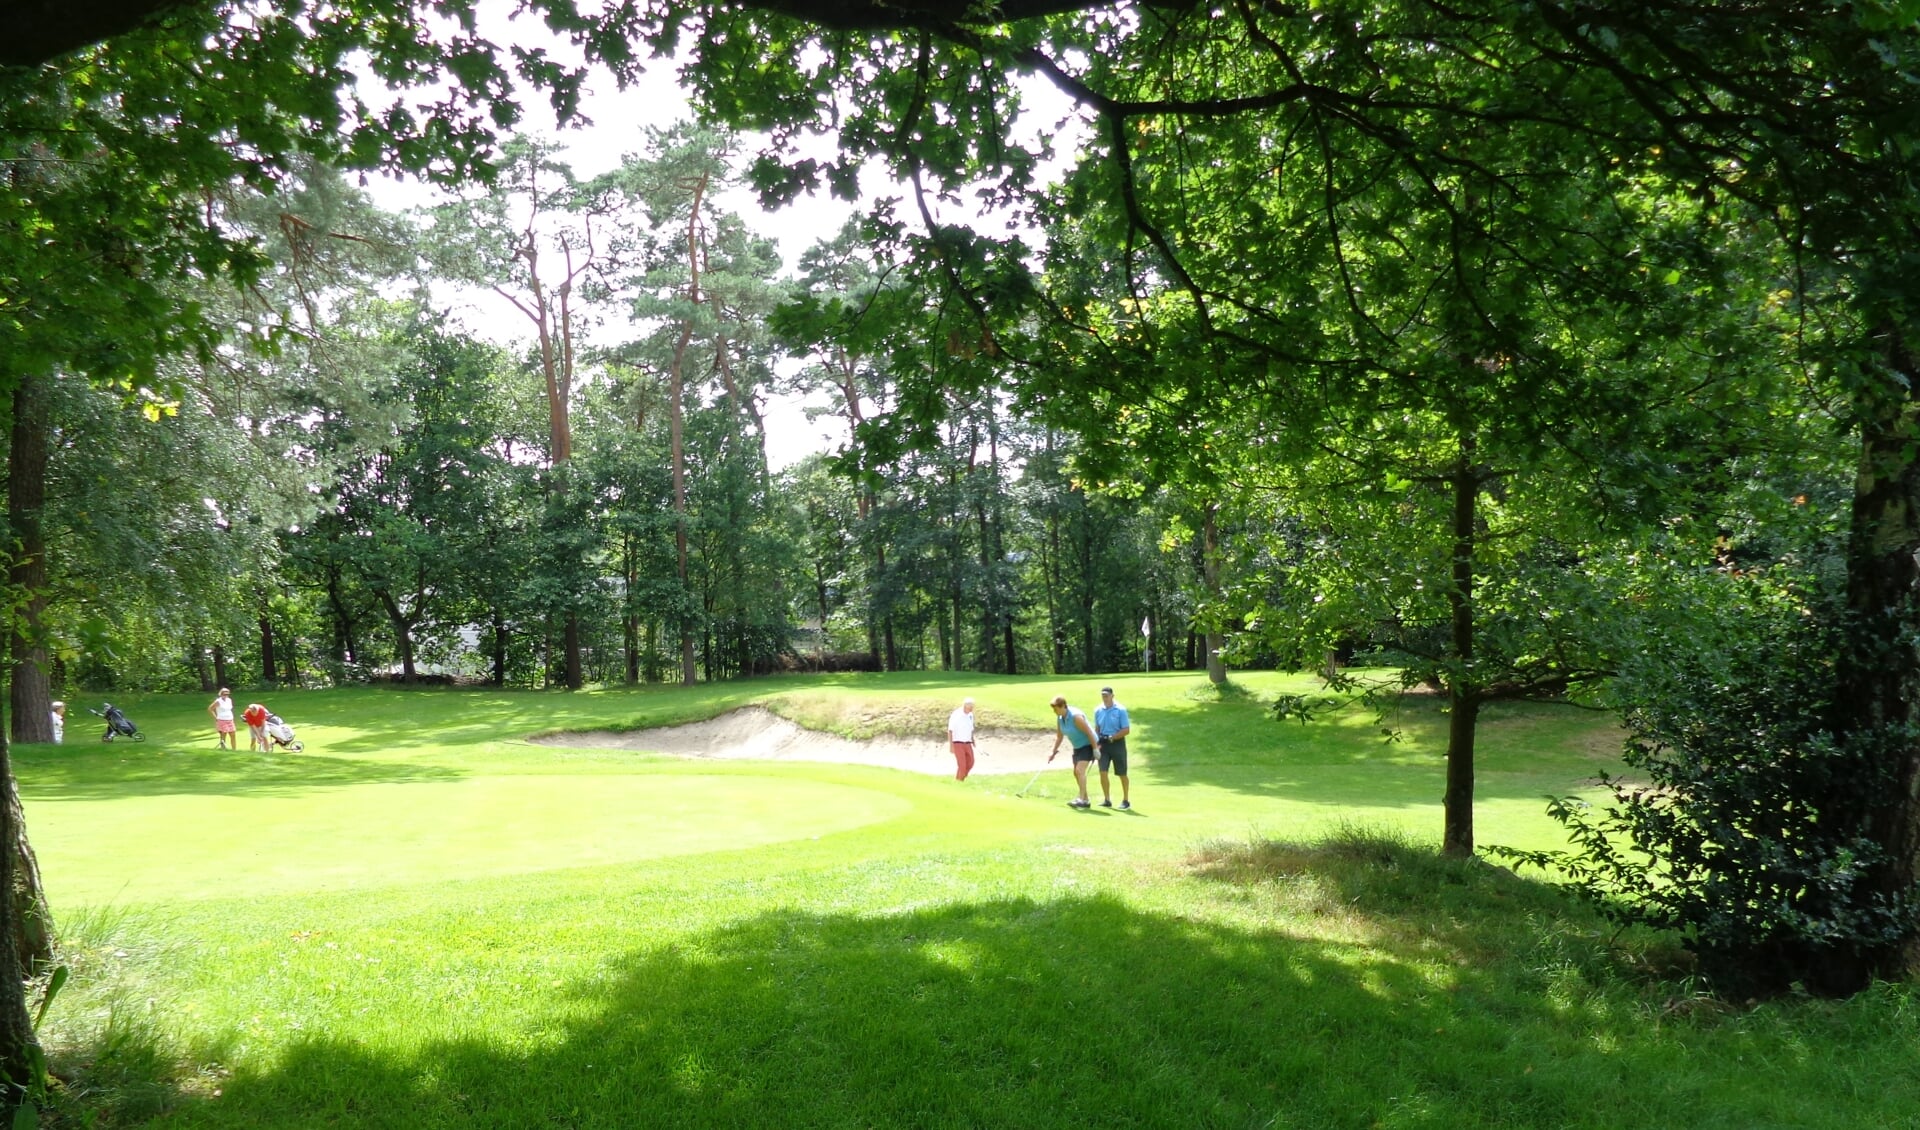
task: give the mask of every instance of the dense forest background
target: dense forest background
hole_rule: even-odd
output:
[[[683,636],[703,680],[790,669],[957,669],[1013,673],[1206,666],[1206,543],[1195,533],[1212,520],[1215,556],[1251,553],[1254,522],[1224,523],[1178,492],[1143,483],[1096,485],[1074,470],[1077,437],[1033,418],[931,281],[853,224],[784,275],[771,242],[711,203],[736,178],[729,135],[686,126],[654,135],[650,153],[591,183],[580,182],[539,143],[519,141],[500,187],[427,213],[386,215],[331,170],[308,163],[273,196],[235,192],[219,200],[222,223],[256,238],[269,257],[245,292],[180,283],[181,298],[216,309],[222,335],[201,357],[169,358],[159,380],[131,387],[55,372],[44,380],[47,579],[38,639],[54,691],[153,690],[451,678],[523,686],[566,685],[568,624],[577,632],[578,680],[609,683],[680,680]],[[766,458],[767,401],[802,389],[824,393],[862,440],[773,474]],[[489,285],[527,315],[523,349],[499,346],[435,306],[434,283]],[[971,367],[978,386],[942,400],[938,424],[908,438],[881,426],[912,381]]]

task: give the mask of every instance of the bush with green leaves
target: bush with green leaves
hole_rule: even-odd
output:
[[[1902,737],[1883,730],[1838,737],[1832,724],[1834,673],[1843,616],[1774,574],[1717,571],[1689,577],[1624,669],[1616,687],[1630,735],[1624,758],[1630,775],[1601,775],[1614,800],[1599,810],[1575,798],[1556,798],[1549,811],[1570,829],[1571,852],[1495,851],[1508,859],[1553,869],[1614,920],[1676,931],[1699,960],[1702,974],[1723,993],[1764,994],[1797,986],[1820,994],[1857,990],[1864,976],[1853,955],[1897,942],[1915,915],[1915,899],[1868,890],[1862,879],[1878,854],[1864,815],[1875,792],[1889,787],[1887,745]]]

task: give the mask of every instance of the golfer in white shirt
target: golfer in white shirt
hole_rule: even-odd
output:
[[[969,696],[951,713],[948,723],[948,739],[951,751],[956,761],[956,779],[964,781],[972,770],[975,759],[975,733],[974,700]]]

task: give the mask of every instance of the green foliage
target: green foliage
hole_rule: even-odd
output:
[[[1565,874],[1571,885],[1615,918],[1677,932],[1718,987],[1739,994],[1778,992],[1794,984],[1819,992],[1856,992],[1863,977],[1857,954],[1894,944],[1914,928],[1920,889],[1889,899],[1869,886],[1868,872],[1884,854],[1862,815],[1891,784],[1890,752],[1913,734],[1834,726],[1834,663],[1840,618],[1822,615],[1819,597],[1802,595],[1769,572],[1739,576],[1711,573],[1686,579],[1663,597],[1701,602],[1690,619],[1657,625],[1617,688],[1632,736],[1625,759],[1632,776],[1602,775],[1614,800],[1596,814],[1579,798],[1557,798],[1549,811],[1570,829],[1574,851],[1503,853]]]

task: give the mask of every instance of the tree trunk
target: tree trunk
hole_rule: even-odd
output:
[[[274,635],[270,619],[267,615],[263,614],[258,617],[258,625],[260,636],[261,658],[260,666],[263,680],[268,683],[272,683],[277,673],[277,668],[274,644]]]
[[[676,546],[679,578],[684,592],[690,592],[688,558],[686,477],[684,446],[685,357],[692,339],[693,323],[691,316],[683,323],[675,348],[671,366],[670,407],[670,443],[676,526]],[[699,225],[707,178],[703,174],[693,186],[686,239],[689,270],[688,302],[696,307],[701,303]],[[690,687],[697,683],[692,622],[683,617],[680,639],[682,685]]]
[[[964,641],[964,617],[965,607],[957,577],[950,572],[949,592],[944,607],[950,616],[951,670],[960,670],[966,667]]]
[[[506,680],[506,669],[508,645],[508,633],[504,618],[497,607],[491,612],[492,640],[492,682],[495,687],[504,687]]]
[[[1449,857],[1464,858],[1474,855],[1474,756],[1480,698],[1472,686],[1457,682],[1449,688],[1450,710],[1443,826],[1443,853]]]
[[[1453,502],[1452,532],[1454,543],[1452,558],[1452,584],[1447,595],[1450,611],[1450,648],[1454,669],[1449,681],[1450,713],[1444,810],[1443,853],[1452,857],[1470,857],[1474,851],[1473,807],[1474,787],[1474,751],[1480,695],[1473,674],[1476,504],[1480,481],[1471,463],[1473,441],[1463,437],[1459,459],[1452,476]]]
[[[1005,531],[1007,523],[1005,511],[1005,494],[1001,478],[998,452],[999,422],[989,398],[987,409],[989,444],[989,464],[993,477],[992,540],[992,559],[996,566],[1006,562]],[[996,589],[996,600],[1001,601],[997,618],[1001,629],[1005,663],[1004,672],[1009,675],[1017,674],[1017,660],[1015,646],[1015,608],[1003,602],[1005,596]]]
[[[557,289],[558,307],[556,311],[538,271],[539,253],[530,230],[520,252],[527,265],[533,308],[521,307],[536,324],[549,418],[549,466],[555,471],[550,488],[563,499],[571,488],[564,470],[571,457],[570,393],[574,369],[570,319],[570,298],[573,274],[570,249],[562,246],[567,258],[567,275]],[[581,687],[579,636],[576,614],[569,610],[562,639],[563,682],[570,691]]]
[[[299,687],[301,674],[298,662],[299,640],[290,635],[285,638],[284,644],[281,649],[285,656],[285,684],[290,687]]]
[[[1096,597],[1094,582],[1093,539],[1090,516],[1083,512],[1082,535],[1079,540],[1080,606],[1083,652],[1081,666],[1081,673],[1091,674],[1098,670],[1096,656],[1096,619],[1095,615]]]
[[[687,337],[691,332],[690,325],[683,333],[683,340],[676,354],[671,383],[670,444],[674,504],[677,574],[684,597],[691,595],[687,522],[687,500],[684,443],[683,381],[681,366]],[[679,633],[682,685],[690,687],[696,684],[692,618],[682,614]]]
[[[622,537],[623,610],[622,627],[626,686],[636,686],[640,681],[639,618],[634,609],[634,590],[638,582],[638,567],[633,536],[629,534]]]
[[[882,622],[887,618],[882,611],[881,589],[885,582],[887,566],[884,544],[877,544],[873,571],[869,581],[869,594],[867,624],[869,651],[875,666],[885,668],[884,650],[887,642],[882,633]]]
[[[14,390],[11,447],[8,459],[8,522],[19,549],[9,568],[9,582],[18,599],[24,599],[12,619],[10,700],[14,742],[48,743],[52,738],[43,617],[47,602],[46,546],[43,517],[52,388],[51,377],[27,375]]]
[[[395,647],[400,657],[402,668],[402,681],[411,684],[416,678],[413,641],[411,637],[411,619],[401,613],[396,601],[384,593],[376,593],[377,597],[387,612],[393,632]]]
[[[830,614],[828,586],[820,570],[816,564],[815,577],[815,591],[818,613],[819,632],[816,651],[824,670],[826,657],[828,652],[828,621]]]
[[[1210,503],[1205,507],[1203,521],[1202,565],[1203,582],[1211,608],[1209,615],[1216,620],[1222,614],[1219,605],[1222,593],[1221,573],[1216,504]],[[1217,622],[1208,626],[1205,632],[1206,664],[1209,681],[1215,685],[1223,685],[1227,679],[1224,661],[1224,635]]]
[[[194,673],[202,693],[213,693],[216,687],[207,663],[207,651],[199,640],[195,640],[188,648],[186,659],[189,667]]]
[[[957,669],[953,659],[954,650],[952,646],[950,622],[951,616],[951,601],[943,602],[941,614],[934,618],[935,643],[941,659],[942,669],[952,671]]]
[[[327,582],[327,595],[333,622],[333,658],[336,664],[343,666],[358,655],[352,620],[340,590],[340,578],[336,569],[330,567]]]
[[[570,610],[567,615],[563,631],[563,656],[565,684],[569,691],[579,691],[584,684],[581,637],[578,613]]]
[[[980,671],[991,673],[998,669],[996,653],[998,619],[997,598],[993,581],[993,558],[987,511],[984,499],[976,494],[975,515],[980,541],[979,555],[982,596],[981,607],[981,639],[982,643]]]
[[[16,782],[9,775],[7,802],[13,835],[14,869],[10,881],[17,926],[15,941],[19,962],[26,975],[31,976],[54,959],[54,934],[51,914],[46,900],[36,857],[30,844]]]
[[[1840,732],[1910,732],[1920,721],[1920,675],[1912,642],[1920,626],[1920,461],[1914,454],[1920,435],[1920,361],[1898,331],[1886,330],[1883,337],[1895,343],[1888,359],[1889,377],[1857,397],[1863,443],[1851,519],[1847,598],[1852,630],[1838,668],[1835,723]],[[1920,743],[1909,738],[1891,743],[1883,776],[1875,782],[1862,819],[1867,835],[1884,850],[1884,857],[1871,863],[1864,882],[1866,891],[1890,899],[1912,899],[1920,865]],[[1920,969],[1920,934],[1910,925],[1906,935],[1895,943],[1856,955],[1842,955],[1829,973],[1837,982],[1822,989],[1843,992],[1864,986],[1872,976],[1896,979]]]
[[[224,650],[222,646],[216,644],[212,649],[213,676],[216,687],[230,687]]]
[[[1064,633],[1061,620],[1059,589],[1061,580],[1059,563],[1060,549],[1059,516],[1051,512],[1048,516],[1047,551],[1043,572],[1046,582],[1046,597],[1049,629],[1052,645],[1052,669],[1055,674],[1064,673],[1065,659]],[[1052,445],[1052,433],[1048,432],[1047,441],[1048,450]]]
[[[0,946],[0,1074],[8,1085],[0,1101],[0,1109],[10,1111],[20,1107],[28,1089],[38,1081],[35,1065],[43,1060],[28,1014],[25,989],[26,969],[22,966],[18,942]],[[24,842],[25,830],[16,805],[0,803],[0,843],[15,844]],[[24,932],[20,909],[14,898],[0,899],[0,937],[19,940]],[[18,880],[15,873],[19,866],[15,850],[0,851],[0,889],[15,891]],[[8,747],[5,738],[0,735],[0,777],[6,781],[10,797],[14,790]]]

